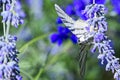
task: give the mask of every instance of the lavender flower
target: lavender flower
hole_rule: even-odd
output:
[[[3,26],[4,36],[0,37],[0,80],[22,80],[22,76],[21,78],[18,64],[19,59],[18,61],[17,54],[19,53],[17,49],[16,50],[16,45],[17,37],[10,35],[9,36],[9,31],[10,25],[12,25],[16,27],[20,24],[24,23],[23,22],[22,18],[26,17],[25,16],[24,12],[21,9],[21,5],[18,0],[4,0],[0,1],[2,2],[2,11],[1,15],[3,18],[2,23],[3,21]]]
[[[18,1],[20,0],[10,0],[12,1],[8,0],[2,0],[4,10],[3,11],[1,14],[3,17],[2,23],[3,21],[3,23],[7,22],[11,22],[12,25],[16,27],[18,27],[19,24],[23,24],[23,18],[25,17],[25,13],[22,11],[20,2]]]
[[[99,56],[98,54],[98,59],[102,60],[101,61],[101,64],[104,64],[105,59],[107,62],[106,67],[106,71],[108,71],[112,70],[113,74],[114,72],[114,77],[116,80],[120,80],[120,65],[118,60],[120,59],[118,58],[117,58],[114,56],[115,52],[111,46],[110,44],[111,42],[105,34],[105,33],[107,30],[107,24],[106,20],[104,16],[106,12],[106,7],[105,9],[104,5],[100,4],[93,4],[86,6],[86,7],[84,11],[84,13],[88,19],[87,21],[91,27],[93,24],[94,28],[95,34],[93,38],[93,43],[92,41],[93,47],[91,51],[94,53],[98,48]]]
[[[20,75],[19,66],[18,65],[18,61],[17,54],[19,53],[17,49],[16,48],[16,44],[17,38],[14,36],[9,35],[8,37],[8,41],[7,43],[4,36],[0,37],[0,80],[22,80],[22,77]]]

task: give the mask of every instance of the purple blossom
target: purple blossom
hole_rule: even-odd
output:
[[[75,13],[74,8],[72,4],[69,4],[66,8],[66,13],[69,15],[74,15]]]
[[[58,24],[62,24],[63,23],[61,19],[60,18],[59,16],[56,20],[57,25]]]
[[[85,14],[87,18],[93,18],[95,15],[99,17],[100,16],[104,16],[105,13],[106,15],[107,10],[103,4],[98,4],[100,5],[96,4],[90,4],[92,5],[87,5],[84,11],[83,10],[83,14]]]
[[[85,15],[82,14],[82,12],[85,8],[87,5],[91,3],[92,5],[93,1],[94,0],[73,0],[73,8],[76,10],[74,12],[76,13],[75,16],[79,16],[81,18],[86,20],[87,19]],[[105,2],[105,0],[96,0],[94,1],[98,4],[104,4]]]
[[[20,0],[16,1],[15,7],[16,5],[15,9],[15,13],[16,11],[18,15],[23,18],[26,16],[23,10],[22,9],[21,2],[19,1]]]
[[[82,15],[81,11],[82,13],[82,9],[83,11],[86,5],[87,4],[83,1],[85,0],[74,0],[73,3],[74,6],[73,6],[75,9],[76,15],[80,16],[78,17],[85,19],[83,18],[86,16]]]
[[[61,45],[63,41],[68,40],[66,39],[71,39],[73,43],[77,43],[77,39],[76,36],[71,33],[68,28],[60,26],[58,26],[58,32],[52,34],[50,38],[52,43],[56,43],[57,41],[58,45]]]
[[[105,59],[107,61],[106,70],[106,71],[110,71],[111,69],[112,73],[115,73],[114,76],[115,79],[118,80],[120,79],[120,78],[119,74],[120,76],[120,71],[119,73],[120,69],[119,58],[117,58],[114,56],[113,56],[115,53],[111,46],[110,47],[110,42],[112,41],[105,39],[107,40],[104,40],[99,43],[95,43],[94,48],[96,45],[96,49],[97,48],[99,52],[98,59],[102,60],[101,61],[101,64],[104,64]]]
[[[113,10],[117,12],[117,14],[119,14],[120,16],[120,0],[111,0],[111,2],[113,6]]]
[[[99,42],[103,40],[105,36],[104,37],[104,33],[96,33],[96,35],[94,37],[94,42]]]
[[[3,28],[4,36],[0,37],[0,80],[22,80],[22,77],[20,76],[20,72],[18,64],[19,60],[18,61],[17,54],[19,53],[17,49],[16,50],[16,45],[17,37],[9,35],[9,31],[10,25],[12,25],[16,27],[20,24],[24,23],[23,22],[22,18],[26,17],[25,16],[24,12],[21,10],[21,6],[19,2],[17,1],[19,0],[2,0],[2,10],[1,15],[3,18],[2,23],[3,21]]]
[[[9,35],[8,38],[7,43],[4,36],[0,37],[0,80],[22,80],[22,76],[21,78],[18,64],[19,59],[18,61],[17,54],[19,53],[17,49],[16,48],[16,42],[17,38],[14,36]]]
[[[93,46],[91,51],[94,53],[98,48],[99,55],[98,53],[98,59],[102,60],[101,61],[101,64],[104,65],[104,62],[107,61],[106,67],[106,71],[110,71],[111,69],[112,73],[116,73],[114,74],[114,78],[117,80],[120,80],[120,69],[119,58],[117,58],[114,56],[115,52],[112,47],[111,44],[111,40],[109,40],[107,36],[106,37],[105,33],[107,30],[107,24],[106,20],[104,16],[106,13],[106,7],[105,9],[104,5],[100,4],[93,4],[86,6],[86,7],[84,11],[84,13],[88,19],[87,22],[88,22],[90,26],[94,26],[93,29],[93,30],[95,34],[93,38],[93,43],[92,41]]]
[[[5,10],[3,10],[3,13],[2,11],[1,16],[3,16],[3,18],[2,22],[4,22],[4,23],[8,21],[9,21],[12,23],[10,24],[16,27],[18,27],[19,24],[23,24],[24,20],[23,22],[23,18],[25,17],[25,14],[22,9],[21,4],[19,0],[10,0],[12,1],[8,0],[3,0],[3,4],[5,4]],[[4,7],[4,6],[3,5],[3,7]]]

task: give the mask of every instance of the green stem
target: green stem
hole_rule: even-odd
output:
[[[21,52],[22,52],[29,46],[41,39],[45,38],[45,37],[49,35],[47,34],[39,36],[38,36],[35,38],[34,38],[22,46],[19,50]]]
[[[45,65],[41,68],[40,69],[37,76],[36,76],[34,80],[38,80],[42,74],[47,68],[48,66],[53,64],[58,61],[59,58],[57,58],[64,54],[64,52],[65,52],[70,48],[71,42],[69,41],[66,46],[64,46],[63,50],[64,48],[63,52],[62,50],[63,54],[58,54],[54,56],[49,60],[48,61]]]
[[[7,24],[6,36],[6,40],[7,42],[9,32],[10,26],[10,17],[8,17],[8,20],[6,26]]]
[[[10,24],[11,16],[8,16],[8,19],[6,23],[7,27],[6,34],[5,39],[6,37],[6,41],[7,41],[9,33],[10,28]],[[15,0],[12,0],[12,2],[11,6],[10,11],[13,11],[13,9],[15,5]]]
[[[5,37],[5,31],[6,33],[5,29],[6,30],[5,26],[5,22],[3,22],[3,29],[4,35]],[[5,11],[5,4],[3,2],[3,11]]]
[[[38,73],[34,80],[38,80],[41,75],[44,71],[46,69],[42,68],[41,68]]]

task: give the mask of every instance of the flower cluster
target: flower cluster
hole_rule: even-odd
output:
[[[67,40],[68,39],[72,39],[70,40],[74,43],[77,43],[77,37],[71,33],[71,32],[68,28],[60,26],[58,26],[58,32],[57,33],[53,33],[51,36],[51,42],[53,43],[57,42],[59,46],[60,45],[61,45],[63,41]]]
[[[25,13],[22,11],[20,2],[18,1],[20,0],[2,0],[3,13],[2,11],[1,16],[2,14],[3,18],[2,22],[5,23],[5,22],[9,23],[10,21],[11,25],[12,25],[16,27],[18,27],[19,24],[23,24],[23,18],[25,17]]]
[[[93,31],[94,29],[95,36],[94,34],[93,43],[92,41],[93,46],[91,50],[94,53],[98,48],[99,56],[98,54],[98,59],[102,60],[101,61],[101,64],[104,64],[105,61],[107,61],[106,67],[106,71],[108,71],[112,70],[113,74],[114,72],[114,77],[116,80],[120,80],[120,65],[118,60],[120,59],[118,57],[117,59],[114,55],[115,53],[112,47],[111,46],[111,40],[109,40],[107,36],[106,37],[105,33],[107,30],[107,24],[106,20],[104,16],[106,12],[106,7],[105,9],[104,5],[100,4],[92,4],[87,6],[86,5],[86,9],[85,7],[84,13],[88,19],[87,22],[91,25],[89,26],[94,26]]]
[[[14,36],[9,35],[8,37],[8,41],[7,43],[4,36],[0,37],[0,80],[22,80],[22,77],[20,75],[19,66],[18,65],[18,61],[17,54],[19,53],[17,49],[16,48],[16,44],[17,38]]]

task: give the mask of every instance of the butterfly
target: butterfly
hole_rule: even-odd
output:
[[[81,19],[75,20],[77,21],[74,20],[69,16],[56,4],[55,5],[55,9],[58,15],[61,19],[65,26],[68,27],[69,30],[75,35],[76,35],[76,36],[78,39],[78,45],[79,43],[81,48],[80,49],[79,62],[80,66],[79,64],[80,70],[80,77],[83,78],[85,73],[85,66],[87,54],[88,48],[89,46],[86,45],[90,42],[88,41],[93,38],[94,34],[92,33],[95,29],[94,30],[94,26],[90,26],[88,25],[90,24],[85,21]],[[87,29],[88,27],[89,29],[90,30]]]
[[[95,35],[91,32],[95,31],[94,26],[90,26],[88,25],[90,24],[85,21],[81,19],[75,20],[77,21],[74,20],[70,17],[56,4],[55,3],[55,8],[56,10],[58,15],[61,19],[65,25],[66,26],[67,26],[70,31],[75,35],[76,35],[76,36],[78,39],[78,44],[86,42],[88,40],[94,36]],[[88,29],[89,27],[89,31]]]

